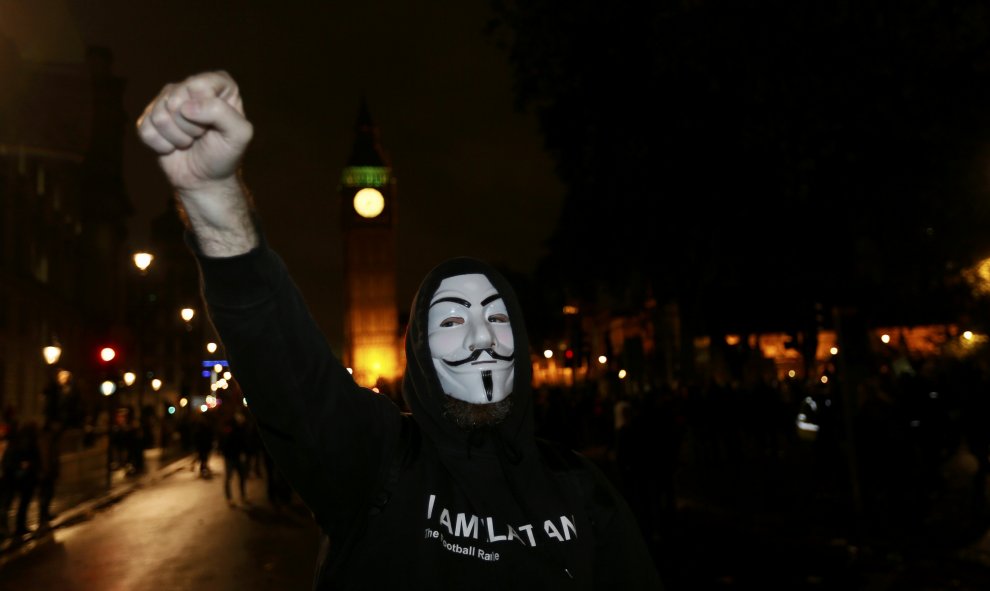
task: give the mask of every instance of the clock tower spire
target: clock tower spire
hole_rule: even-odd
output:
[[[399,333],[396,288],[396,248],[397,202],[396,181],[387,156],[380,143],[379,130],[372,120],[366,99],[362,96],[354,132],[354,141],[350,157],[342,173],[340,185],[342,231],[344,263],[345,309],[343,363],[352,370],[354,378],[359,385],[373,387],[381,380],[393,383],[401,373],[401,337]]]

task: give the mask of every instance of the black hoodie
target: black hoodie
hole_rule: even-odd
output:
[[[627,505],[596,467],[580,455],[535,439],[530,381],[531,362],[521,309],[511,287],[495,269],[477,260],[461,258],[442,263],[425,278],[413,303],[406,339],[407,364],[402,393],[413,413],[402,414],[390,399],[358,386],[332,353],[283,264],[262,238],[261,246],[244,255],[222,259],[204,257],[189,239],[201,267],[204,297],[236,378],[260,427],[267,448],[326,534],[314,583],[315,589],[661,589],[659,577]],[[506,304],[516,345],[514,386],[510,414],[496,426],[465,431],[442,415],[443,394],[429,351],[426,328],[430,299],[444,277],[478,272],[487,276]]]

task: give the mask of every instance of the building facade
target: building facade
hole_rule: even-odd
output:
[[[124,81],[112,73],[112,55],[103,48],[89,48],[85,62],[64,64],[23,61],[13,43],[0,36],[0,79],[4,80],[4,92],[0,94],[0,406],[22,417],[37,417],[42,413],[42,390],[56,369],[70,370],[85,401],[91,406],[100,404],[97,391],[101,367],[95,355],[100,343],[127,337],[122,320],[125,299],[126,221],[132,210],[122,178],[122,145],[128,119],[122,105]],[[42,347],[57,344],[62,353],[56,365],[48,367],[42,357]]]

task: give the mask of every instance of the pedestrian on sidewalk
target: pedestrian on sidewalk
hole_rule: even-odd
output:
[[[50,511],[60,473],[60,468],[62,424],[60,420],[54,418],[46,421],[38,436],[39,462],[38,477],[39,529],[44,530],[50,528],[50,521],[56,516]]]
[[[246,442],[246,431],[245,424],[246,420],[242,412],[235,411],[232,416],[225,418],[219,430],[219,439],[218,446],[224,460],[225,471],[224,480],[224,494],[229,505],[234,506],[231,490],[231,481],[235,474],[238,479],[240,498],[241,502],[247,504],[247,498],[245,484],[247,468],[245,460]]]
[[[192,426],[194,446],[197,454],[191,469],[195,470],[198,463],[200,476],[206,478],[211,477],[211,472],[209,466],[209,457],[214,444],[214,434],[213,427],[205,413],[200,413],[194,417]]]
[[[127,476],[137,476],[146,472],[144,455],[146,446],[146,435],[145,424],[136,414],[132,414],[130,418],[130,423],[128,431],[127,444],[128,451],[127,472]]]
[[[13,493],[18,501],[15,519],[14,538],[19,538],[29,533],[27,526],[27,516],[29,507],[35,493],[38,482],[39,466],[41,461],[38,440],[39,436],[37,421],[29,420],[20,424],[16,429],[5,456],[7,466],[5,472],[9,469],[13,474]],[[6,526],[7,513],[2,514]]]
[[[287,506],[292,502],[294,492],[284,475],[275,464],[273,458],[263,445],[261,448],[262,459],[265,466],[267,498],[272,508],[279,510]]]
[[[253,417],[247,416],[245,424],[245,455],[246,473],[249,478],[252,474],[258,478],[264,478],[262,463],[263,443],[256,421]]]
[[[12,407],[8,406],[0,417],[0,542],[10,535],[8,516],[15,493],[15,485],[14,478],[15,470],[12,450],[13,444],[13,437],[16,430],[16,413]]]

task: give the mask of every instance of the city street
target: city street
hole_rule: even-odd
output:
[[[264,481],[254,476],[248,482],[248,504],[239,503],[234,480],[235,507],[228,506],[223,495],[223,461],[215,455],[211,461],[214,477],[205,480],[189,469],[176,470],[150,487],[137,489],[116,503],[96,512],[88,520],[57,529],[31,552],[0,567],[0,589],[40,591],[70,589],[81,591],[128,591],[144,589],[208,589],[212,591],[310,588],[319,537],[306,508],[296,505],[276,511],[266,500]]]
[[[239,503],[234,480],[235,507],[228,506],[223,496],[223,463],[215,453],[211,463],[213,478],[203,479],[189,468],[193,455],[151,466],[156,473],[130,486],[122,476],[114,487],[115,493],[93,500],[95,509],[74,513],[68,505],[61,505],[54,533],[24,545],[24,552],[0,554],[0,590],[29,590],[130,591],[161,588],[198,590],[310,589],[319,536],[306,509],[298,503],[276,512],[267,501],[263,479],[255,477],[248,481],[249,504]],[[825,498],[800,500],[791,467],[762,465],[751,461],[701,471],[692,461],[684,464],[678,474],[678,508],[651,543],[668,591],[781,588],[794,590],[889,591],[982,590],[990,588],[990,532],[965,548],[940,547],[939,538],[917,532],[898,542],[862,539],[857,543],[843,536],[842,512]]]

